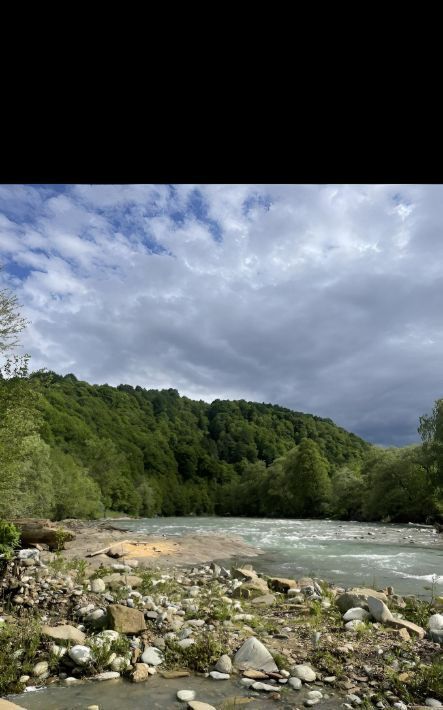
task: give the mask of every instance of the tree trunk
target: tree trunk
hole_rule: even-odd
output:
[[[31,543],[40,543],[47,544],[51,550],[64,548],[64,542],[74,539],[75,535],[71,532],[57,525],[49,520],[45,519],[20,518],[11,521],[20,530],[22,546],[25,546]]]

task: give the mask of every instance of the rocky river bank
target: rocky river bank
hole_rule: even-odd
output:
[[[285,579],[256,573],[250,563],[220,565],[209,559],[225,559],[231,555],[252,556],[259,552],[239,541],[208,536],[211,540],[142,540],[114,530],[99,529],[77,524],[76,538],[61,552],[50,552],[39,546],[20,550],[2,572],[0,608],[0,685],[3,696],[50,684],[77,685],[89,678],[108,683],[119,677],[148,688],[152,678],[183,679],[182,687],[176,690],[170,706],[207,710],[214,706],[202,701],[186,682],[197,675],[213,685],[234,679],[237,690],[235,696],[214,705],[227,709],[265,698],[286,709],[304,706],[398,708],[421,705],[439,706],[443,698],[443,670],[440,645],[443,641],[443,617],[439,597],[427,602],[397,595],[392,587],[381,590],[337,587],[315,578]],[[131,707],[129,682],[126,707]]]

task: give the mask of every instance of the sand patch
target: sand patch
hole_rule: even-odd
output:
[[[118,543],[112,546],[109,551],[112,556],[124,557],[129,559],[140,558],[153,558],[177,553],[179,544],[175,542],[160,540],[162,541],[136,542],[126,542]]]

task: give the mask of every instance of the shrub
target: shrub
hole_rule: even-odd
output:
[[[0,520],[0,555],[7,560],[11,558],[15,549],[19,546],[20,538],[20,532],[15,525],[4,520]]]

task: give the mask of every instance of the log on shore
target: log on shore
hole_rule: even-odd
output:
[[[38,543],[47,544],[51,550],[64,548],[64,542],[74,539],[75,535],[71,532],[46,519],[19,518],[11,521],[20,531],[21,537],[21,542],[23,546]]]

